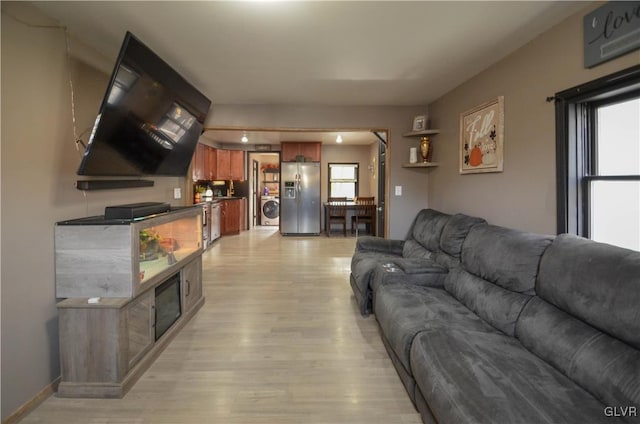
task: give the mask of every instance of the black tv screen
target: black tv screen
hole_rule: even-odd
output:
[[[137,176],[148,175],[181,176],[186,175],[194,150],[201,134],[205,119],[210,107],[211,101],[182,77],[170,66],[132,34],[127,32],[78,171],[78,175],[99,176]]]

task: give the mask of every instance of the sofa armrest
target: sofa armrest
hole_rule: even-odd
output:
[[[431,287],[443,288],[445,279],[448,273],[448,269],[430,260],[401,259],[379,264],[372,286],[375,292],[380,285],[393,284],[408,284]]]
[[[355,252],[372,252],[385,253],[400,256],[402,256],[404,240],[392,240],[369,236],[357,237]]]

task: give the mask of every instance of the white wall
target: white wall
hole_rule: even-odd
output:
[[[558,92],[640,63],[640,52],[636,51],[591,69],[583,69],[583,17],[598,5],[592,4],[491,67],[453,90],[429,106],[432,127],[441,129],[441,133],[431,138],[435,149],[434,160],[441,165],[432,170],[429,179],[429,206],[447,212],[461,212],[483,217],[491,223],[534,232],[556,234],[555,104],[546,102],[545,98]],[[500,95],[504,96],[505,107],[504,152],[504,173],[462,175],[458,174],[459,134],[459,114]]]
[[[49,24],[55,23],[25,3],[2,2],[1,50],[2,116],[1,139],[1,249],[2,253],[1,284],[2,416],[3,420],[59,376],[57,316],[55,292],[53,232],[55,222],[66,219],[102,214],[106,205],[148,201],[163,201],[178,205],[184,202],[172,200],[172,187],[181,187],[185,193],[186,180],[181,178],[155,178],[155,187],[124,190],[111,190],[83,193],[73,188],[81,153],[76,150],[72,128],[71,105],[68,71],[71,66],[75,95],[78,134],[92,126],[109,77],[81,63],[67,60],[64,33],[61,29],[41,28],[26,25],[10,17],[15,16],[28,23]]]

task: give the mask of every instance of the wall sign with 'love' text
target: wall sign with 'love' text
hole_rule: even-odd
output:
[[[495,172],[503,171],[504,127],[504,97],[500,96],[492,100],[460,114],[460,174]]]
[[[584,17],[584,68],[589,68],[640,48],[640,1],[614,1],[605,4]]]

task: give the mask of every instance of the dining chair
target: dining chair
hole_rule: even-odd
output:
[[[360,223],[365,223],[365,228],[370,235],[374,235],[374,230],[373,226],[375,217],[375,197],[357,197],[355,200],[355,210],[354,214],[351,218],[351,234],[355,232],[356,238],[358,235]]]
[[[347,201],[346,197],[329,197],[327,204],[327,209],[328,219],[326,231],[328,237],[330,237],[331,231],[331,223],[337,223],[342,224],[343,228],[343,234],[346,238],[347,218]]]

